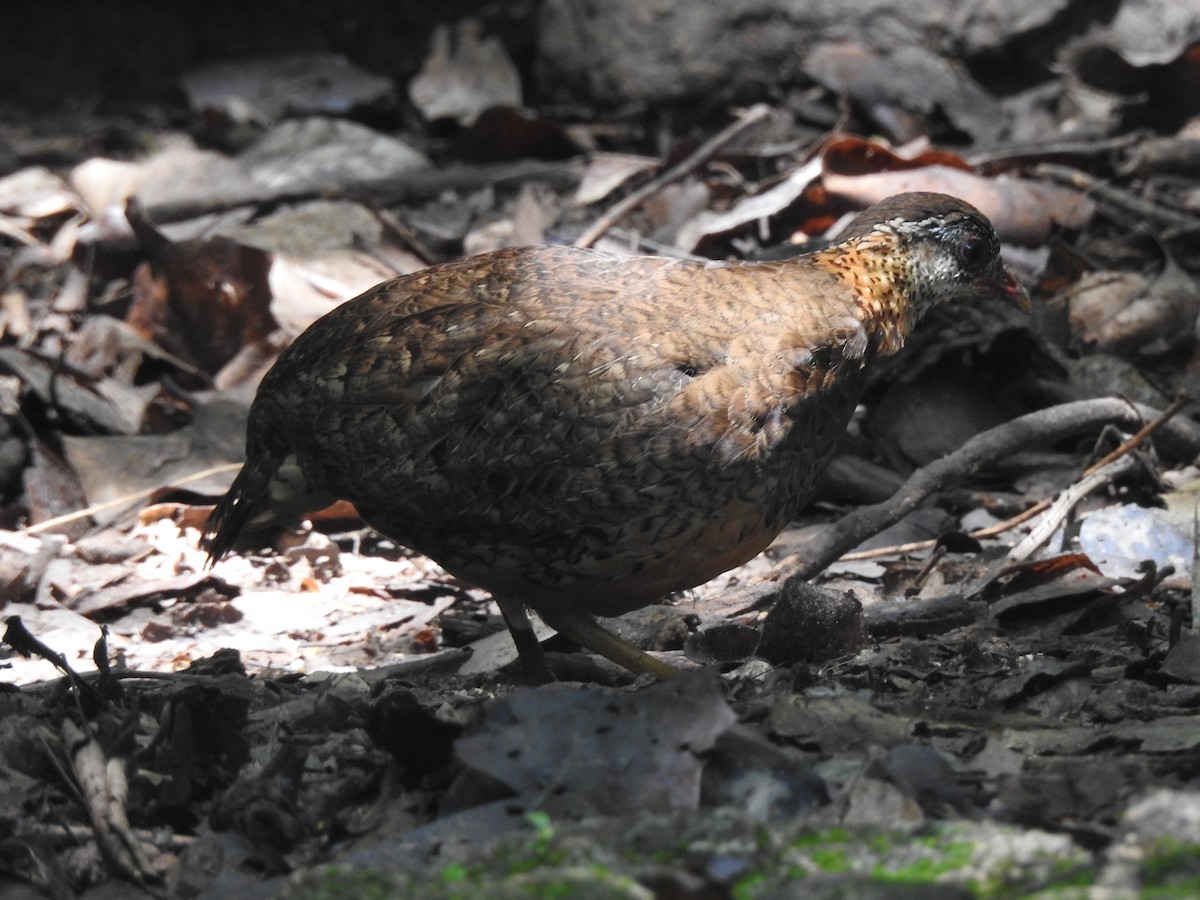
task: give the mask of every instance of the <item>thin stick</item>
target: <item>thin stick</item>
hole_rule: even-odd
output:
[[[1051,501],[1041,500],[1021,512],[1007,519],[992,525],[969,532],[967,536],[977,539],[993,537],[1020,525],[1049,508]],[[864,560],[893,555],[919,552],[931,549],[938,543],[935,539],[925,540],[849,553],[839,557],[839,561],[851,561]]]
[[[685,158],[638,189],[613,206],[576,240],[574,246],[584,248],[591,247],[605,232],[653,195],[696,169],[742,132],[768,118],[771,108],[764,104],[756,104],[743,112],[736,121],[707,141]]]
[[[1140,429],[1107,455],[1083,471],[1084,478],[1139,446],[1150,436],[1192,401],[1191,397],[1181,394],[1158,416]],[[1022,524],[1050,508],[1054,500],[1041,500],[1014,516],[995,524],[969,532],[968,536],[977,539],[994,537]],[[926,551],[936,546],[937,541],[933,539],[849,553],[839,557],[839,561],[859,561],[894,555]]]
[[[1200,592],[1200,500],[1197,500],[1193,510],[1193,549],[1192,572],[1192,583],[1190,613],[1190,632],[1195,635],[1200,635]]]
[[[165,484],[131,493],[118,498],[48,519],[20,530],[20,534],[36,534],[89,516],[95,513],[117,508],[147,498],[160,489],[179,486],[214,475],[241,469],[242,463],[230,463],[220,465],[169,481]]]
[[[1083,474],[1087,476],[1137,447],[1191,402],[1192,398],[1182,392],[1159,416],[1145,425],[1112,451],[1086,469]]]
[[[1112,460],[1099,467],[1090,467],[1079,481],[1059,493],[1042,518],[1022,540],[1018,542],[998,564],[1000,569],[1026,561],[1037,549],[1047,542],[1081,500],[1096,490],[1110,483],[1117,477],[1135,466],[1135,459],[1126,455]]]
[[[1200,219],[1139,198],[1078,170],[1058,164],[1044,163],[1034,167],[1035,174],[1084,190],[1115,208],[1139,218],[1147,218],[1181,232],[1192,232],[1200,230]]]
[[[957,450],[918,469],[892,497],[880,503],[858,508],[834,522],[805,544],[804,548],[780,564],[781,577],[810,578],[870,536],[895,523],[918,506],[933,492],[961,482],[973,473],[1037,442],[1052,442],[1107,424],[1140,424],[1148,418],[1160,416],[1160,412],[1125,400],[1107,399],[1076,401],[1028,414],[975,436]],[[1196,429],[1187,421],[1170,423],[1171,429],[1192,446]]]

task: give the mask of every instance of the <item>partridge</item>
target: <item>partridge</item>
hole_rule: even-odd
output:
[[[1002,264],[997,236],[985,216],[965,202],[941,194],[911,193],[892,197],[859,214],[834,245],[783,262],[712,262],[617,255],[555,246],[501,250],[440,265],[383,283],[321,317],[285,350],[261,383],[250,412],[245,465],[207,522],[205,539],[212,561],[223,557],[252,517],[310,512],[340,498],[351,501],[368,525],[496,597],[525,664],[539,678],[548,674],[525,608],[582,645],[631,669],[669,676],[677,670],[623,641],[597,623],[706,581],[749,560],[770,544],[810,495],[857,405],[871,360],[900,350],[915,324],[935,304],[998,297],[1027,310],[1028,296]]]

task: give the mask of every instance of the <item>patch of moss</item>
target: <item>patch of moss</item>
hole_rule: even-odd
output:
[[[1168,881],[1172,887],[1185,882],[1194,882],[1200,875],[1200,845],[1183,843],[1170,838],[1162,838],[1147,848],[1147,855],[1140,866],[1143,885],[1147,887],[1165,886]]]
[[[560,864],[566,860],[566,853],[552,845],[556,832],[549,815],[540,811],[530,811],[524,816],[534,830],[534,834],[523,850],[506,854],[507,874],[511,875],[524,873]]]
[[[565,900],[579,891],[579,885],[575,882],[567,880],[551,881],[536,882],[523,886],[523,890],[528,896],[542,900]]]
[[[1061,890],[1065,891],[1076,888],[1092,886],[1095,882],[1096,872],[1068,862],[1064,862],[1059,866],[1051,885],[1046,889],[1053,891]]]
[[[460,863],[453,863],[444,867],[439,873],[440,879],[445,885],[452,885],[468,881],[473,875],[466,866]]]
[[[1049,882],[1039,887],[1035,896],[1039,898],[1047,898],[1060,896],[1067,900],[1078,898],[1084,900],[1091,895],[1086,890],[1095,884],[1096,874],[1095,870],[1082,867],[1080,863],[1064,860],[1055,866],[1055,872]],[[964,884],[977,897],[983,900],[1013,897],[1015,888],[1020,882],[1012,877],[1012,872],[998,871],[982,883],[971,881]]]
[[[1200,895],[1200,877],[1182,880],[1168,885],[1145,887],[1139,892],[1139,899],[1152,900],[1192,900]]]
[[[871,876],[877,880],[903,884],[922,883],[936,880],[939,876],[964,868],[970,861],[974,852],[973,846],[966,842],[951,842],[940,845],[924,843],[931,855],[920,859],[906,866],[890,869],[880,862],[874,868]]]
[[[837,873],[849,871],[852,866],[845,850],[833,848],[823,848],[810,851],[809,857],[814,864],[823,871],[829,873]]]
[[[834,827],[825,830],[805,833],[792,840],[791,846],[796,849],[803,849],[822,846],[828,844],[843,844],[850,841],[851,835],[847,829],[840,827]]]
[[[762,872],[753,872],[743,876],[736,881],[731,888],[730,893],[732,900],[756,900],[767,892],[770,886],[766,877]]]
[[[891,836],[885,834],[881,834],[870,839],[867,845],[873,852],[881,855],[885,855],[893,851],[895,844]]]
[[[808,870],[801,866],[797,865],[790,865],[785,870],[785,877],[790,881],[795,881],[804,879],[809,876]]]
[[[396,896],[396,885],[380,874],[369,871],[358,871],[335,866],[329,866],[312,875],[300,893],[292,895],[297,900],[341,900],[346,897],[355,897],[364,900],[390,900]]]

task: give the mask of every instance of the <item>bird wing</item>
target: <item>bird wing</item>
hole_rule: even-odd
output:
[[[402,524],[484,531],[487,526],[542,533],[594,521],[601,527],[629,518],[644,508],[701,503],[687,483],[766,480],[756,465],[793,430],[795,413],[804,397],[818,395],[835,376],[845,353],[819,358],[827,344],[852,347],[857,339],[843,313],[781,317],[787,286],[756,286],[748,277],[752,270],[667,260],[639,260],[543,250],[438,269],[388,283],[332,312],[318,328],[301,336],[263,382],[250,431],[278,441],[295,455],[314,495],[348,498],[362,509],[386,506],[391,535],[419,546]],[[675,296],[680,309],[664,317],[660,297]],[[345,343],[345,353],[330,352],[329,344]],[[831,418],[842,422],[841,403]]]

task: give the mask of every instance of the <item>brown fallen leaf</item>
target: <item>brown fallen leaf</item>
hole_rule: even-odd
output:
[[[1168,257],[1166,265],[1157,279],[1150,280],[1135,272],[1097,272],[1084,276],[1069,295],[1069,319],[1077,338],[1086,345],[1127,355],[1160,353],[1194,337],[1197,318],[1200,313],[1200,295],[1191,276]]]
[[[525,159],[561,160],[580,154],[581,149],[560,125],[550,120],[509,105],[496,105],[483,110],[469,128],[458,135],[455,141],[455,148],[463,161],[470,163],[486,163]]]
[[[867,141],[857,138],[844,138],[830,143],[822,150],[823,182],[829,192],[850,199],[856,205],[865,207],[894,194],[910,191],[929,191],[946,193],[962,198],[978,208],[990,219],[1003,240],[1026,245],[1039,245],[1058,229],[1080,229],[1094,215],[1094,203],[1082,193],[1071,188],[1003,175],[988,177],[977,174],[962,160],[943,151],[926,151],[916,154],[904,154],[876,141]]]
[[[134,278],[134,299],[126,320],[136,331],[208,373],[215,373],[245,345],[261,341],[279,326],[270,311],[271,289],[268,280],[272,254],[222,237],[171,241],[149,221],[138,201],[131,201],[126,211],[129,222],[153,262],[152,268],[141,267]]]

